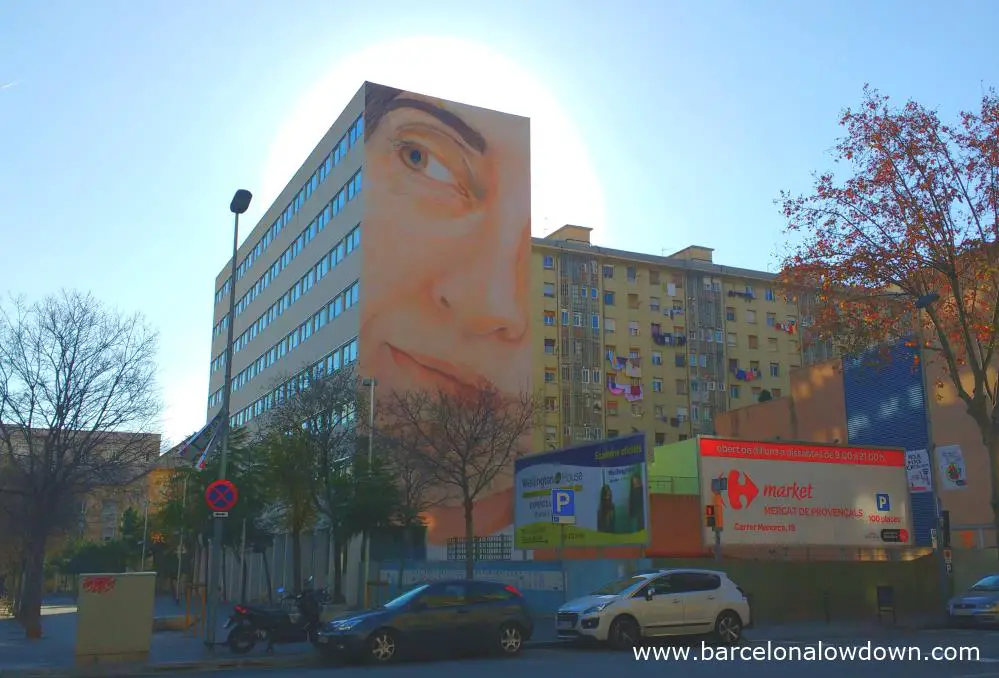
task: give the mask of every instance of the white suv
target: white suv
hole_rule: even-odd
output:
[[[609,583],[587,596],[570,601],[558,610],[556,620],[558,636],[563,639],[587,639],[607,642],[619,649],[632,647],[644,638],[695,635],[713,632],[722,643],[733,644],[740,642],[743,628],[751,623],[750,605],[742,590],[721,571],[694,569],[667,569],[638,574]]]

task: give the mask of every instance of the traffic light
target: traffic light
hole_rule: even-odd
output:
[[[716,522],[715,505],[709,505],[705,507],[705,523],[706,527],[711,528],[716,528]]]
[[[940,512],[940,528],[939,532],[940,536],[940,548],[951,548],[951,534],[950,513],[947,509]]]
[[[723,528],[724,518],[723,520],[724,512],[724,507],[721,494],[713,494],[713,502],[714,506],[715,524],[716,529],[720,530]]]

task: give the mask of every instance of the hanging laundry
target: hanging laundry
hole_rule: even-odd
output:
[[[639,385],[632,385],[628,391],[625,395],[626,399],[627,400],[632,402],[642,400],[643,398],[643,388]]]
[[[684,346],[687,342],[687,338],[684,336],[677,336],[676,339],[676,345],[679,346]]]
[[[746,370],[742,369],[738,369],[736,373],[736,379],[742,381],[748,380],[747,379],[747,374]]]

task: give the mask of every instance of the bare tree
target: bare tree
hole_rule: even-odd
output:
[[[460,501],[464,514],[466,575],[470,580],[474,575],[474,548],[475,534],[473,510],[475,502],[489,490],[499,475],[512,470],[513,461],[527,450],[539,410],[535,396],[526,393],[511,397],[500,392],[491,384],[484,382],[478,387],[454,393],[440,389],[435,392],[419,391],[392,393],[383,408],[383,432],[394,440],[396,447],[409,456],[409,463],[424,471],[446,498]]]
[[[160,409],[154,381],[156,337],[139,315],[126,317],[103,306],[91,296],[67,291],[32,305],[15,299],[10,309],[0,311],[0,461],[8,480],[0,494],[17,494],[15,521],[23,527],[23,581],[20,611],[28,638],[40,638],[44,555],[49,539],[77,515],[79,499],[96,487],[125,485],[141,474],[159,453],[159,436],[148,434]]]

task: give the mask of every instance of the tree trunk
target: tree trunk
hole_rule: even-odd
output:
[[[245,550],[241,555],[240,559],[241,569],[240,603],[245,606],[247,602],[247,591],[248,583],[247,579],[248,575],[248,568]]]
[[[291,531],[292,545],[293,590],[296,594],[301,593],[302,587],[302,564],[301,541],[301,528],[296,527]]]
[[[29,535],[24,546],[25,550],[24,567],[22,574],[22,594],[19,608],[21,623],[25,630],[26,638],[30,640],[36,640],[42,638],[41,615],[44,579],[44,558],[47,541],[47,536],[44,529],[38,529]]]
[[[465,541],[465,554],[466,576],[468,580],[474,579],[474,573],[475,555],[474,551],[475,545],[474,524],[473,511],[474,505],[472,500],[466,497],[464,501]]]
[[[999,542],[999,430],[993,430],[987,433],[983,432],[987,451],[991,469],[991,502],[993,513],[993,520],[996,531],[996,538]]]
[[[343,598],[342,587],[343,589],[343,568],[342,547],[340,538],[335,533],[331,533],[333,557],[333,584],[331,594],[332,599],[335,604],[341,603]]]
[[[411,555],[411,530],[410,525],[404,524],[402,528],[402,552],[399,558],[398,581],[397,591],[400,595],[404,590],[404,577],[406,561]]]
[[[273,584],[266,550],[262,553],[262,558],[268,597],[268,604],[273,606]]]

